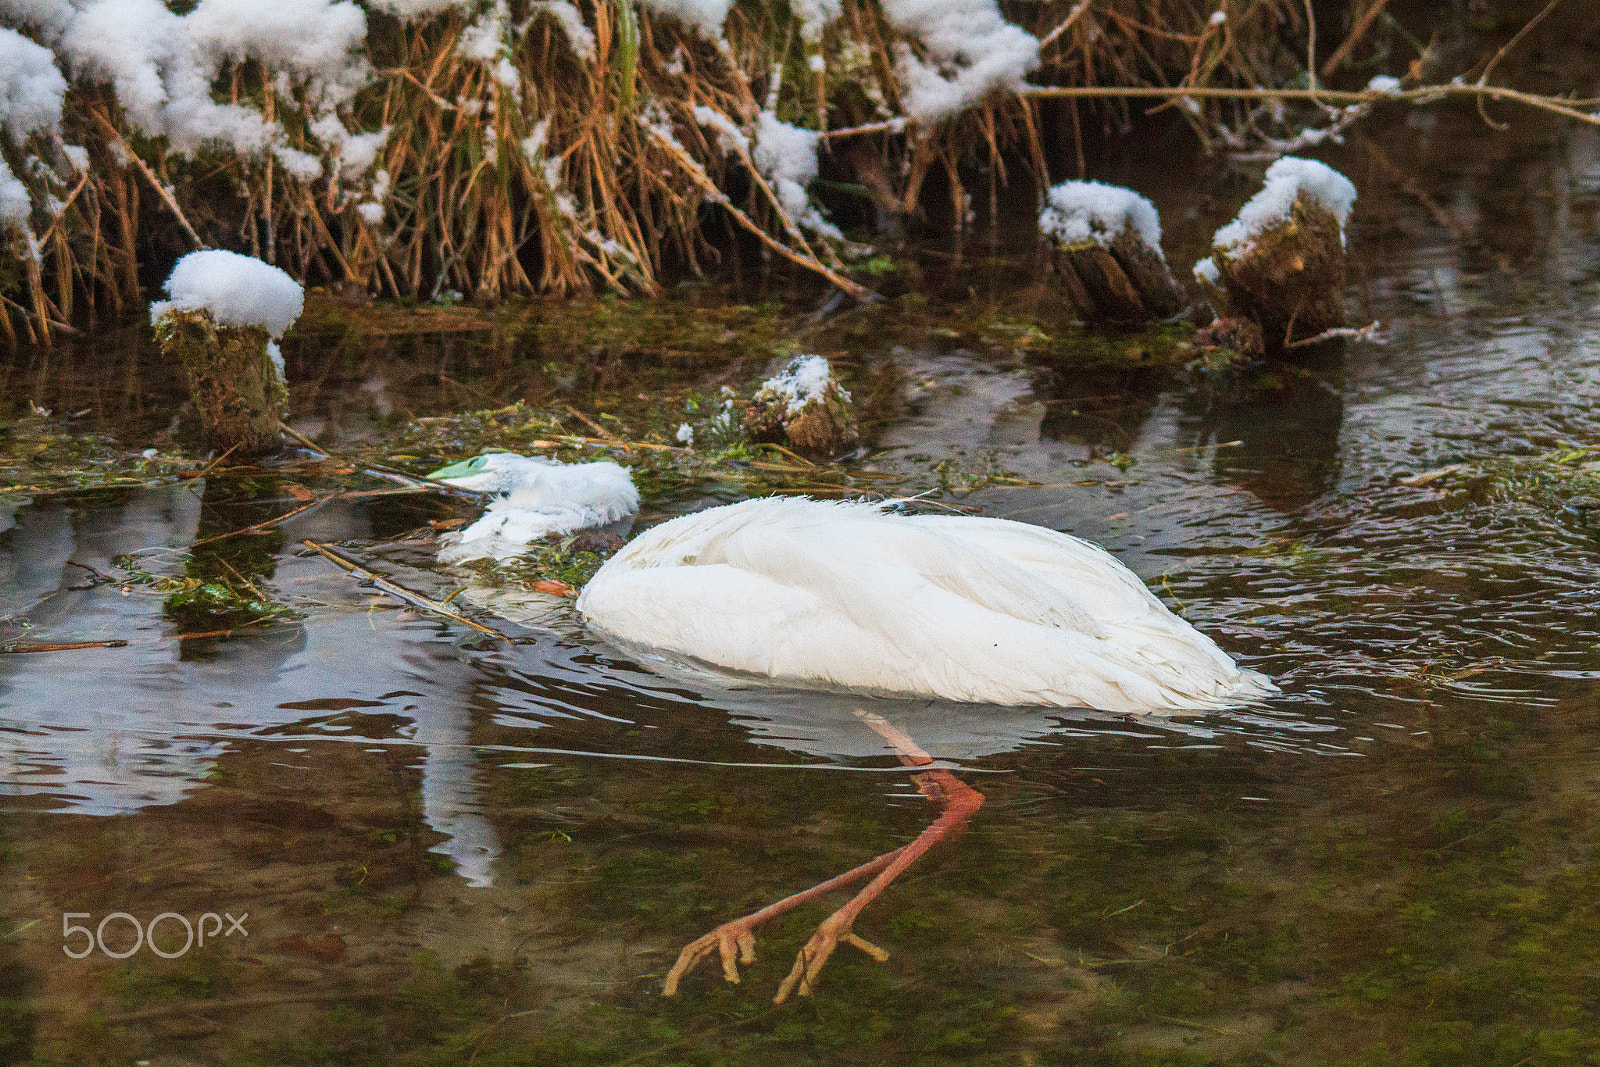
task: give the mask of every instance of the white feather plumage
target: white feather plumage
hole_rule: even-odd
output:
[[[1276,690],[1268,678],[1237,666],[1212,641],[1166,609],[1130,571],[1099,547],[1062,533],[1001,519],[897,515],[871,504],[766,497],[688,515],[648,530],[605,564],[585,588],[576,607],[593,627],[615,638],[769,678],[971,702],[1090,707],[1113,712],[1162,714],[1247,704]]]
[[[567,464],[541,457],[524,457],[509,453],[490,453],[456,467],[472,467],[471,472],[439,479],[467,488],[500,493],[481,518],[458,533],[444,535],[438,558],[444,564],[484,558],[506,561],[524,552],[529,544],[550,534],[562,534],[621,520],[638,510],[638,493],[627,470],[613,462]]]

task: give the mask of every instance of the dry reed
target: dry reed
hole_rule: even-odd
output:
[[[223,70],[213,85],[216,97],[251,104],[282,124],[292,147],[330,161],[320,179],[297,179],[271,154],[204,153],[187,161],[135,132],[107,87],[80,80],[67,92],[61,140],[0,141],[13,172],[25,177],[36,207],[28,230],[0,241],[0,336],[43,344],[71,322],[138,309],[138,264],[208,244],[247,250],[304,278],[408,300],[429,301],[454,293],[490,301],[518,293],[659,292],[664,275],[701,273],[729,254],[734,226],[746,230],[770,252],[856,293],[840,255],[851,250],[792,216],[746,148],[730,153],[694,112],[708,107],[746,131],[764,106],[789,123],[824,133],[829,170],[893,211],[914,212],[940,187],[958,227],[973,215],[972,177],[983,174],[989,208],[1018,167],[1047,184],[1047,158],[1069,142],[1080,172],[1085,171],[1084,124],[1130,122],[1129,88],[1166,93],[1207,149],[1273,145],[1310,117],[1328,127],[1354,114],[1314,97],[1289,114],[1274,89],[1318,89],[1304,0],[1234,1],[1221,21],[1199,0],[1052,0],[1005,3],[1005,14],[1041,39],[1040,94],[995,94],[925,130],[905,120],[895,69],[896,48],[921,46],[898,39],[875,2],[845,0],[842,14],[816,41],[805,41],[786,5],[749,2],[734,8],[717,43],[672,19],[642,16],[629,0],[595,0],[584,7],[593,53],[579,54],[552,13],[519,1],[510,7],[517,27],[492,61],[473,58],[461,46],[470,19],[455,8],[414,24],[369,11],[366,47],[375,75],[344,116],[354,131],[390,129],[375,165],[359,177],[334,174],[333,151],[310,131],[305,91],[253,59]],[[1388,0],[1356,3],[1350,40],[1327,64],[1346,63]],[[1089,115],[1077,97],[1046,105],[1038,98],[1053,92],[1106,93]],[[90,145],[88,169],[74,167],[62,141]]]

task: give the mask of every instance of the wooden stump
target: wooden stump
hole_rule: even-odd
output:
[[[1169,318],[1181,310],[1185,298],[1158,251],[1150,247],[1132,229],[1125,229],[1106,246],[1092,240],[1056,247],[1055,262],[1070,297],[1087,323],[1119,327],[1138,327]]]
[[[1255,235],[1249,247],[1243,251],[1214,248],[1213,259],[1225,291],[1228,316],[1253,320],[1260,328],[1265,349],[1270,353],[1280,352],[1290,343],[1344,325],[1342,294],[1346,279],[1344,247],[1338,218],[1303,192],[1295,201],[1288,218]]]
[[[287,389],[268,353],[269,334],[260,326],[218,326],[208,311],[185,311],[169,308],[156,320],[155,329],[163,354],[180,358],[187,372],[192,400],[199,413],[209,446],[218,451],[257,456],[275,453],[281,448],[280,423],[286,411]]]

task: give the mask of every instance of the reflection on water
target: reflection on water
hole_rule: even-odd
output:
[[[1426,184],[1403,192],[1359,143],[1339,162],[1363,189],[1352,232],[1361,313],[1383,321],[1388,342],[1310,358],[1230,407],[1158,374],[1079,371],[1066,351],[1031,365],[933,345],[897,351],[906,407],[883,437],[885,471],[958,452],[1016,476],[960,496],[961,505],[1073,532],[1104,544],[1225,648],[1284,687],[1266,708],[1165,720],[873,699],[761,685],[595,642],[559,599],[461,594],[514,639],[503,643],[412,612],[296,547],[302,538],[370,543],[421,523],[393,501],[342,500],[290,521],[251,558],[187,555],[185,546],[275,512],[213,480],[23,501],[0,518],[0,621],[7,641],[125,641],[123,646],[0,658],[0,973],[8,973],[0,1051],[48,1059],[86,1048],[172,1062],[395,1062],[429,1048],[450,1062],[670,1062],[855,1062],[862,1034],[902,1033],[873,1055],[896,1062],[1548,1062],[1600,1053],[1591,982],[1599,936],[1593,758],[1600,745],[1600,548],[1590,510],[1600,494],[1600,334],[1595,331],[1599,141],[1587,132],[1486,158],[1476,119],[1442,112],[1419,145],[1398,129],[1381,146]],[[990,798],[967,835],[863,915],[860,932],[896,953],[887,963],[838,957],[823,976],[817,1013],[761,1012],[816,915],[762,931],[762,961],[734,988],[701,970],[672,1002],[655,995],[677,948],[723,921],[911,840],[930,815],[894,749],[855,714],[866,703]],[[235,903],[254,916],[250,943],[169,965],[149,955],[65,967],[54,930],[62,912],[197,913]],[[153,584],[123,584],[125,555],[156,580],[240,571],[287,611],[249,633],[195,638]],[[420,371],[361,365],[357,389],[298,394],[331,441],[369,434],[416,399],[397,384]],[[401,545],[371,549],[409,587],[444,598],[460,583]],[[1173,189],[1159,202],[1180,245],[1216,221],[1188,216]],[[1480,147],[1470,160],[1450,155],[1469,127]],[[126,1047],[107,1049],[97,1027],[118,1026]]]

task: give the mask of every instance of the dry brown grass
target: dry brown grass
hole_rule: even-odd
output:
[[[207,244],[249,251],[309,281],[343,283],[381,295],[428,301],[450,290],[491,301],[514,293],[658,292],[664,275],[715,270],[740,227],[790,262],[852,290],[839,250],[789,216],[746,154],[724,155],[715,135],[694,120],[695,105],[710,106],[741,128],[773,102],[783,120],[829,133],[832,168],[897,210],[916,210],[939,175],[958,226],[971,214],[973,174],[991,207],[1018,167],[1043,184],[1050,140],[1071,137],[1082,170],[1084,123],[1127,121],[1129,101],[1063,105],[1070,120],[1042,130],[1038,100],[997,95],[925,131],[904,127],[893,68],[894,35],[874,2],[846,0],[843,14],[814,45],[803,40],[784,4],[745,3],[729,15],[724,48],[671,19],[633,19],[628,2],[598,0],[580,5],[596,40],[593,58],[576,55],[553,16],[512,9],[527,25],[503,53],[518,73],[514,89],[459,47],[467,19],[453,11],[415,25],[369,14],[368,50],[376,75],[349,115],[358,129],[392,128],[377,165],[391,177],[382,222],[369,224],[357,209],[373,180],[302,182],[269,157],[246,160],[220,153],[184,162],[134,134],[106,89],[79,83],[68,93],[66,139],[92,145],[90,170],[31,175],[38,204],[48,192],[67,207],[38,226],[39,257],[17,242],[0,255],[1,332],[10,340],[48,343],[53,329],[101,312],[127,313],[139,307],[139,257]],[[1048,0],[1005,4],[1006,14],[1046,42],[1035,84],[1058,86],[1283,86],[1305,76],[1303,0],[1234,0],[1220,26],[1202,0]],[[272,72],[248,61],[222,73],[216,91],[282,122],[296,148],[326,155],[308,131],[300,89],[281,95]],[[1261,121],[1261,102],[1205,99],[1182,112],[1204,146]],[[16,173],[28,151],[50,160],[50,145],[7,146]],[[531,157],[522,144],[542,131],[543,147]],[[807,65],[818,48],[828,63],[822,74]]]

